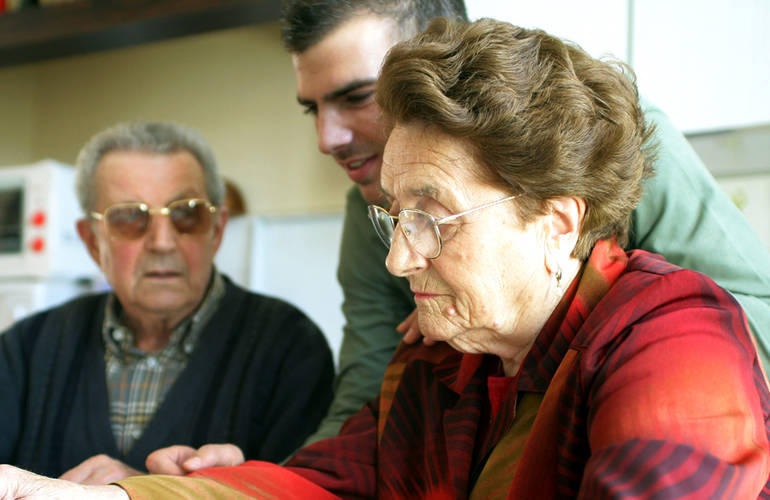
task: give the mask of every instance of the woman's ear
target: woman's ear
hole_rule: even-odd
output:
[[[586,209],[585,200],[579,197],[562,196],[548,200],[549,212],[545,217],[545,264],[549,273],[554,273],[566,264],[569,259],[576,244]]]

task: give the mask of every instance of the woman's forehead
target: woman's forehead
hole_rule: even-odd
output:
[[[478,166],[465,143],[442,132],[424,126],[406,125],[397,125],[392,131],[385,148],[382,167],[381,181],[384,192],[393,197],[400,196],[434,196],[440,192],[463,186],[469,187],[480,181],[477,174]]]

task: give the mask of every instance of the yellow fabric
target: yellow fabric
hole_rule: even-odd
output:
[[[259,496],[259,491],[254,491],[254,496],[245,495],[231,488],[227,488],[213,480],[201,478],[158,475],[132,476],[116,483],[127,492],[132,500],[194,499],[198,500],[221,499],[235,500],[251,498],[273,499],[279,497],[271,496]]]
[[[527,392],[522,394],[516,406],[516,417],[511,428],[495,447],[484,467],[470,495],[470,500],[480,500],[507,499],[510,483],[499,479],[513,477],[542,400],[544,394]]]

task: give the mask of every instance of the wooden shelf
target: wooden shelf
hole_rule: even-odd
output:
[[[0,15],[0,67],[26,63],[70,55],[81,54],[221,29],[277,20],[280,15],[280,0],[81,0],[76,2],[42,7],[34,7]]]

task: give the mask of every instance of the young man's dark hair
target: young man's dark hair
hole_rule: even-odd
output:
[[[299,54],[315,44],[338,26],[357,14],[365,12],[393,19],[400,28],[402,40],[408,38],[423,30],[434,17],[443,17],[463,21],[468,21],[464,0],[284,0],[282,8],[282,40],[287,50]]]

